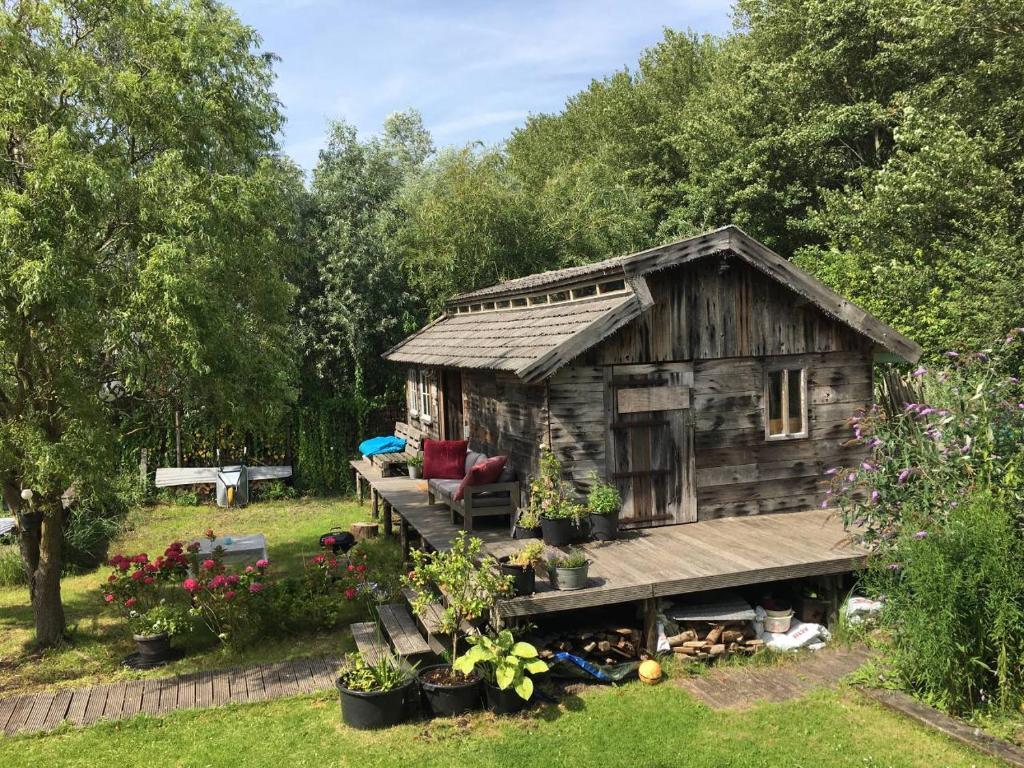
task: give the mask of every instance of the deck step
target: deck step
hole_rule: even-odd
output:
[[[378,629],[375,622],[362,622],[352,624],[350,627],[357,649],[369,664],[376,665],[383,658],[393,658],[391,651]]]
[[[378,606],[378,614],[382,627],[396,653],[403,658],[412,657],[431,653],[431,648],[418,629],[407,607],[399,603]]]
[[[416,620],[427,634],[427,642],[432,652],[440,656],[451,652],[450,641],[450,636],[440,630],[441,618],[444,608],[438,600],[427,605],[425,612],[422,616],[417,615]],[[407,587],[402,590],[403,595],[408,604],[412,605],[417,596],[415,590]],[[477,634],[478,630],[466,621],[461,625],[462,635]]]

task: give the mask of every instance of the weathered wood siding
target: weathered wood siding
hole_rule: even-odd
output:
[[[655,304],[642,316],[584,355],[579,362],[598,365],[784,355],[814,352],[861,352],[870,348],[870,341],[846,326],[831,319],[817,307],[744,262],[734,258],[707,260],[662,271],[646,278]]]
[[[690,408],[693,419],[698,519],[806,509],[820,505],[824,493],[823,473],[829,466],[858,462],[866,449],[847,444],[852,435],[847,419],[872,401],[872,343],[745,263],[735,260],[711,260],[668,270],[648,279],[655,305],[642,316],[556,374],[549,382],[551,444],[576,482],[582,486],[593,469],[606,476],[607,397],[600,382],[605,366],[647,362],[694,361],[694,380]],[[763,398],[766,363],[784,360],[808,369],[808,438],[766,441],[765,436]]]
[[[545,385],[525,385],[510,372],[464,370],[462,378],[462,386],[465,417],[468,421],[470,448],[490,455],[505,454],[522,480],[538,472],[539,444],[547,439],[546,431],[547,417]]]

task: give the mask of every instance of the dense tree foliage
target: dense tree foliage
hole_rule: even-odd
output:
[[[228,425],[243,415],[250,428],[276,420],[293,394],[293,355],[287,329],[293,290],[284,278],[294,233],[288,226],[301,183],[295,171],[275,157],[275,134],[282,122],[271,89],[271,61],[254,51],[259,40],[224,7],[211,3],[117,1],[71,3],[15,2],[0,5],[0,275],[0,482],[6,504],[19,513],[21,543],[40,643],[55,643],[65,630],[59,587],[64,518],[61,496],[71,487],[80,500],[103,492],[115,470],[120,436],[139,414],[184,409]]]

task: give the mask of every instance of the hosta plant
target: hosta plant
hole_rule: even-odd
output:
[[[481,635],[468,638],[469,650],[454,662],[453,669],[467,676],[475,670],[487,682],[502,690],[512,689],[524,700],[528,700],[533,696],[534,684],[530,676],[548,672],[548,665],[538,657],[538,650],[529,643],[517,641],[509,630],[502,630],[494,636]]]

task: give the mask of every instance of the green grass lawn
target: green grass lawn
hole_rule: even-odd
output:
[[[159,719],[144,717],[43,736],[26,736],[0,742],[0,765],[10,768],[44,765],[77,766],[118,765],[205,766],[413,766],[417,768],[465,766],[632,766],[645,767],[804,766],[811,768],[852,766],[996,766],[995,762],[914,725],[868,701],[852,690],[821,691],[799,700],[733,712],[711,712],[669,681],[653,688],[634,683],[615,689],[593,689],[511,720],[485,715],[412,723],[381,732],[356,732],[341,725],[337,697],[326,694],[204,711],[181,712]]]
[[[119,662],[134,649],[129,632],[111,613],[103,611],[98,588],[109,571],[104,567],[94,572],[65,578],[61,584],[69,625],[73,628],[71,641],[59,649],[38,653],[31,652],[32,622],[26,587],[0,587],[0,696],[55,686],[78,685],[127,677],[156,676],[229,666],[250,661],[273,661],[323,653],[337,653],[352,649],[346,622],[338,630],[316,634],[266,638],[253,648],[233,652],[208,644],[193,645],[184,659],[161,669],[143,673],[121,671]],[[129,516],[123,534],[111,545],[111,552],[160,554],[171,540],[193,541],[209,527],[220,533],[263,533],[268,539],[268,553],[276,573],[300,572],[303,557],[318,552],[318,536],[337,524],[345,528],[354,521],[368,519],[369,506],[360,507],[348,499],[299,499],[255,504],[240,510],[225,510],[210,506],[191,507],[163,505],[139,509]],[[397,557],[397,545],[387,544],[389,556]]]

